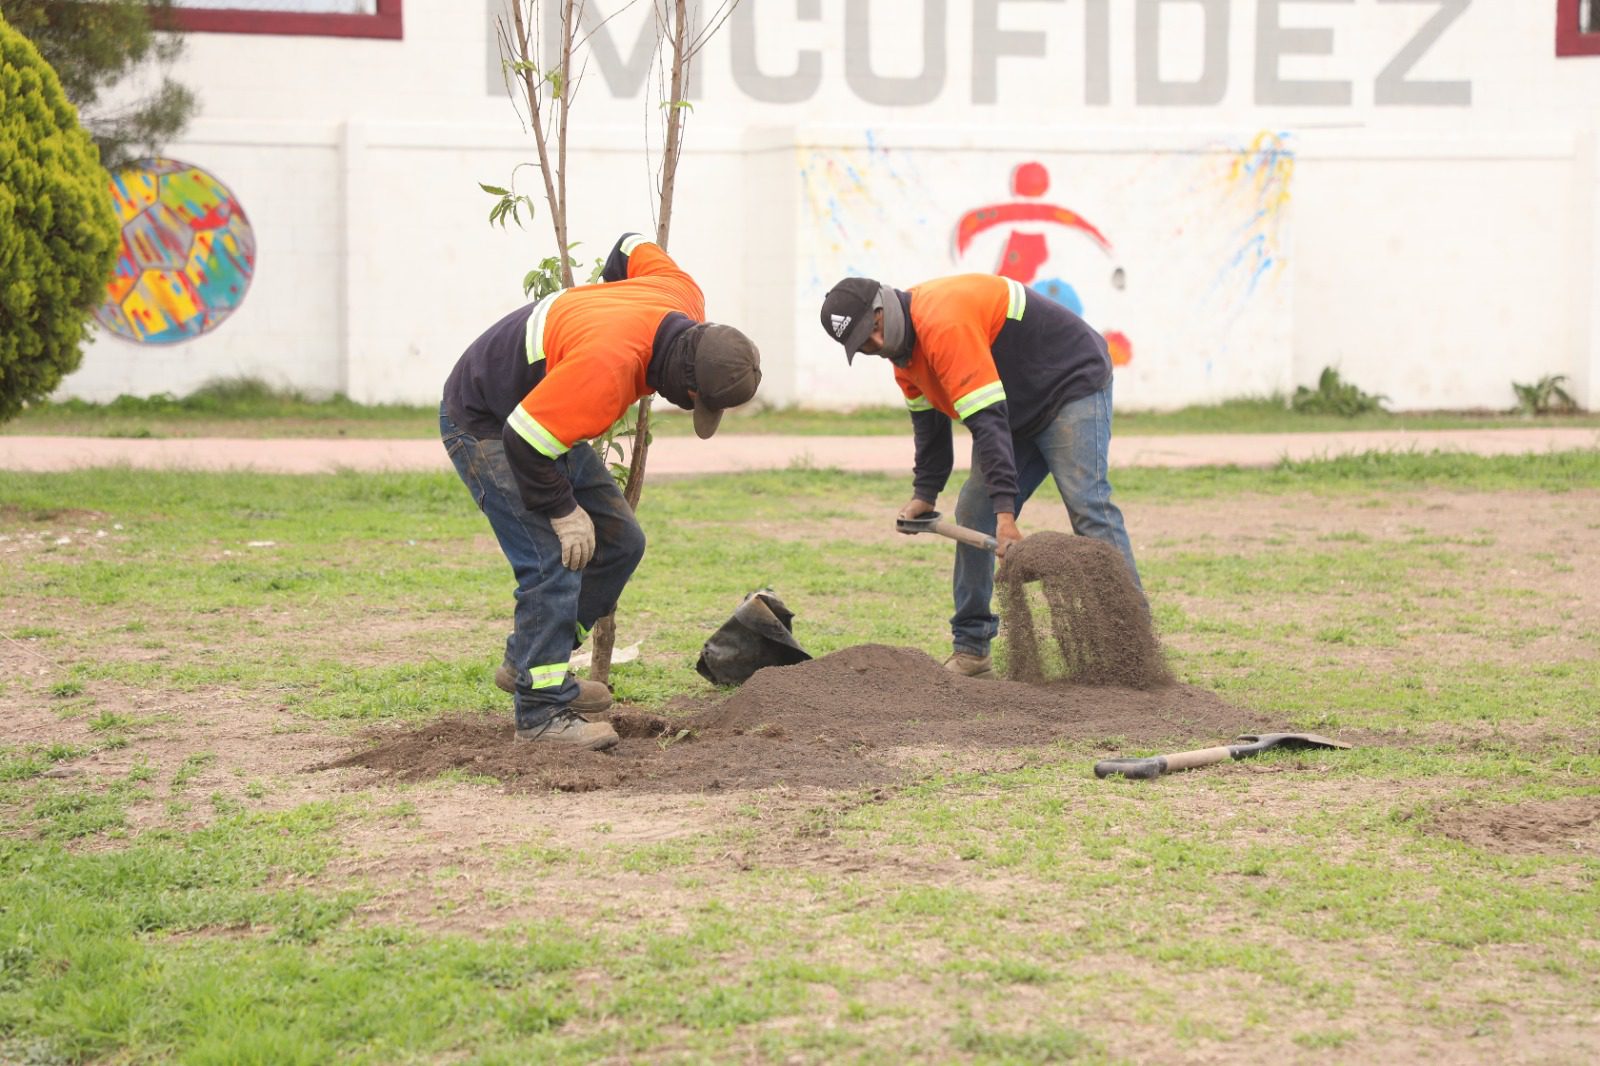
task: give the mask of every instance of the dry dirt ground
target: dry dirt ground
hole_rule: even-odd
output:
[[[538,896],[541,917],[583,919],[602,901],[607,914],[671,925],[746,869],[777,866],[792,875],[769,884],[772,905],[807,910],[806,878],[870,877],[873,886],[915,882],[994,891],[957,858],[890,844],[866,849],[828,830],[838,813],[881,800],[900,781],[929,770],[1010,770],[1060,758],[1059,740],[1106,750],[1132,742],[1215,740],[1229,731],[1276,725],[1273,716],[1229,707],[1211,693],[1185,687],[1118,696],[1144,716],[1128,726],[1086,709],[1052,728],[1045,700],[986,735],[982,713],[965,725],[949,713],[977,683],[946,684],[940,705],[914,723],[833,721],[817,706],[789,723],[751,713],[726,727],[730,764],[721,771],[677,722],[620,707],[626,739],[618,752],[538,765],[508,746],[509,719],[475,718],[367,735],[307,719],[248,692],[96,685],[96,705],[138,722],[129,745],[61,763],[50,774],[93,784],[145,763],[163,784],[191,765],[183,795],[164,789],[131,810],[132,828],[199,826],[214,816],[207,803],[172,801],[217,796],[259,810],[348,798],[360,809],[322,883],[369,889],[364,919],[480,934],[529,917],[526,900]],[[1492,624],[1522,637],[1484,640],[1483,633],[1419,632],[1393,646],[1288,643],[1288,655],[1386,667],[1418,655],[1446,662],[1545,662],[1594,655],[1600,614],[1591,565],[1600,557],[1600,494],[1469,494],[1429,490],[1398,497],[1265,497],[1125,506],[1141,557],[1152,561],[1193,551],[1249,553],[1265,544],[1312,547],[1359,535],[1379,542],[1423,537],[1486,548],[1493,564],[1455,570],[1456,595],[1496,605]],[[1462,800],[1460,780],[1390,784],[1396,804],[1429,812],[1431,832],[1505,854],[1600,852],[1600,796],[1504,805]],[[1531,1018],[1510,1009],[1491,1050],[1450,1023],[1396,1041],[1390,1017],[1367,1018],[1377,1036],[1343,1045],[1344,1061],[1580,1061],[1591,1049],[1600,1017]],[[1172,800],[1208,818],[1227,819],[1242,805],[1268,805],[1282,820],[1296,809],[1334,810],[1373,798],[1308,766],[1239,763],[1206,771],[1237,783],[1236,790],[1188,793]],[[87,717],[63,717],[51,689],[68,671],[28,640],[0,640],[0,668],[19,682],[6,690],[6,743],[95,745]],[[1279,1061],[1306,1057],[1305,1047],[1268,1037],[1241,1047],[1205,1043],[1170,1049],[1158,1029],[1139,1024],[1142,1002],[1183,1002],[1209,994],[1204,972],[1157,987],[1131,965],[1128,995],[1105,1010],[1129,1023],[1127,1055],[1189,1061]],[[1290,619],[1314,632],[1318,611],[1295,599],[1220,606],[1179,588],[1169,595],[1183,610],[1268,625]],[[1488,953],[1471,964],[1475,979],[1448,992],[1463,1007],[1493,998],[1500,974],[1516,960]],[[1372,945],[1324,943],[1305,967],[1362,970]],[[403,617],[383,623],[397,659],[439,635],[409,629]],[[622,855],[685,845],[670,864],[591,862],[596,847]],[[346,643],[345,619],[321,633],[295,618],[291,644]],[[145,654],[136,634],[111,635],[95,654],[134,661]],[[869,991],[917,1015],[921,993],[912,982]],[[0,603],[0,631],[16,632],[39,604]],[[1017,985],[1019,1019],[1049,1012],[1038,989]],[[828,536],[882,531],[879,517],[832,521]],[[1035,507],[1024,529],[1065,528],[1057,507]],[[1167,639],[1170,646],[1196,653],[1218,638],[1192,630]],[[938,684],[934,663],[897,653],[913,675]],[[1272,1001],[1271,989],[1229,989],[1227,1002]],[[289,635],[290,620],[268,615],[257,620],[263,633]],[[26,551],[32,527],[14,525],[7,550]],[[1038,746],[1006,743],[1019,726],[1036,727]],[[380,663],[384,653],[364,635],[354,653]],[[1435,732],[1471,742],[1476,726],[1461,723]],[[1207,913],[1204,923],[1225,928],[1229,915]],[[1542,591],[1542,601],[1508,594],[1519,588]],[[882,661],[844,657],[840,670]],[[393,758],[355,758],[385,745]],[[759,830],[729,835],[734,822]]]

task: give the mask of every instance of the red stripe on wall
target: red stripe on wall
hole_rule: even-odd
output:
[[[1565,56],[1600,55],[1600,32],[1586,32],[1581,24],[1579,0],[1557,0],[1556,55]]]
[[[173,28],[188,32],[285,35],[302,35],[399,40],[403,38],[402,0],[376,0],[376,14],[362,15],[223,9],[172,8],[168,14]]]

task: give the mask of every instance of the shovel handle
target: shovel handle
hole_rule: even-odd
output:
[[[996,538],[949,521],[941,520],[934,523],[929,531],[970,546],[989,551],[996,551],[998,544]]]
[[[1117,758],[1098,761],[1093,768],[1097,778],[1104,778],[1113,774],[1118,774],[1131,779],[1151,779],[1170,772],[1207,766],[1235,757],[1232,748],[1227,745],[1145,758]]]

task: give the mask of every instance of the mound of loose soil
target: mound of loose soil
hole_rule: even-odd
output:
[[[366,748],[321,767],[366,767],[403,780],[427,779],[450,769],[495,777],[516,789],[693,791],[785,785],[842,788],[893,781],[904,772],[892,757],[895,748],[1026,748],[1067,740],[1105,751],[1165,743],[1219,742],[1240,732],[1271,728],[1273,724],[1199,689],[1177,685],[1154,691],[1061,684],[1044,686],[1001,680],[976,680],[951,674],[921,650],[862,644],[798,665],[761,669],[731,697],[668,717],[623,711],[610,716],[622,739],[606,753],[564,751],[537,744],[514,744],[509,714],[454,717],[378,739]]]
[[[1111,545],[1095,538],[1042,530],[1011,546],[999,575],[1009,674],[1014,681],[1035,682],[1069,679],[1079,684],[1151,689],[1171,685],[1174,681],[1151,625],[1148,609],[1120,552]],[[1036,626],[1026,593],[1029,584],[1038,582],[1049,614],[1047,626]],[[1048,655],[1040,643],[1047,637],[1054,643],[1054,656]]]
[[[1573,796],[1560,799],[1501,805],[1474,804],[1437,812],[1429,827],[1440,834],[1490,851],[1502,853],[1584,854],[1592,856],[1600,853],[1600,796]]]

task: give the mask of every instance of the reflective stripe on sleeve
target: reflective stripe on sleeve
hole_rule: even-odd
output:
[[[534,418],[519,404],[511,413],[507,423],[533,448],[550,459],[556,459],[570,450],[570,446],[563,444]]]
[[[552,664],[536,666],[531,666],[528,670],[530,688],[537,690],[560,687],[564,682],[568,667],[566,661]]]
[[[1008,299],[1007,318],[1013,320],[1020,320],[1023,316],[1026,303],[1026,289],[1019,281],[1007,278],[1007,282],[1009,295]]]
[[[649,243],[649,238],[643,235],[637,234],[631,234],[623,238],[621,245],[621,250],[624,255],[629,255],[641,245],[645,243]]]
[[[1001,382],[996,381],[972,391],[956,399],[954,406],[959,418],[964,421],[976,412],[1005,400],[1006,396]]]
[[[545,297],[538,302],[528,320],[526,330],[526,352],[529,365],[546,359],[543,334],[545,324],[553,303],[568,290],[560,290]]]
[[[581,645],[589,636],[591,631],[588,627],[583,626],[581,622],[576,622],[575,627],[577,642]]]
[[[906,406],[910,411],[915,412],[933,410],[933,405],[924,395],[923,397],[909,398],[906,401]]]

